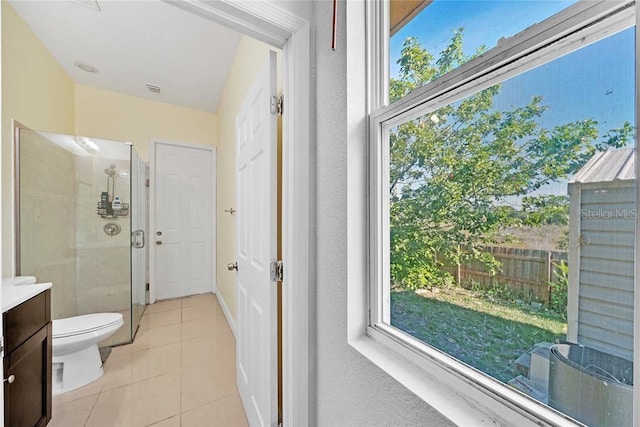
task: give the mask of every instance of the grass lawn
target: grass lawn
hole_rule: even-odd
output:
[[[566,338],[566,321],[556,314],[543,309],[535,310],[525,306],[491,301],[476,292],[456,287],[446,289],[439,289],[415,291],[392,291],[391,296],[391,324],[419,339],[496,378],[505,382],[517,376],[515,361],[521,354],[530,351],[535,343],[545,341],[550,342]]]

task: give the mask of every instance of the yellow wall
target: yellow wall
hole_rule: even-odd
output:
[[[235,185],[235,118],[245,95],[256,76],[257,72],[267,56],[270,47],[253,39],[243,36],[240,42],[217,110],[218,118],[217,182],[217,294],[224,302],[235,321],[236,315],[236,274],[227,270],[226,265],[236,259],[235,224],[236,216],[224,212],[225,209],[236,208]]]
[[[3,0],[1,4],[2,10],[1,33],[2,45],[2,232],[2,277],[13,275],[14,262],[12,213],[14,208],[13,197],[13,164],[12,119],[16,119],[24,125],[33,129],[70,134],[74,134],[74,83],[8,3]]]
[[[142,159],[149,160],[149,140],[156,138],[163,141],[217,146],[217,117],[215,113],[175,106],[75,84],[14,10],[7,1],[2,0],[2,191],[2,277],[14,275],[13,180],[13,165],[12,118],[30,128],[57,133],[70,134],[132,142]]]
[[[142,160],[149,161],[149,142],[153,139],[159,139],[168,142],[175,142],[217,146],[217,118],[215,113],[171,105],[85,86],[76,85],[75,134],[84,136],[132,142]]]

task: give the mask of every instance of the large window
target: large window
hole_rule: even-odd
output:
[[[371,116],[371,330],[386,334],[427,355],[447,355],[442,363],[492,390],[518,390],[542,416],[549,407],[589,426],[633,425],[633,396],[636,188],[635,33],[633,5],[609,2],[434,1],[421,3],[401,20],[392,8],[391,36],[387,35],[390,63],[388,80],[378,82],[380,92],[388,91],[389,105],[381,105]],[[495,25],[507,16],[510,26]]]
[[[419,87],[464,63],[468,59],[488,51],[503,42],[505,38],[512,36],[531,26],[548,18],[575,3],[577,0],[402,0],[390,0],[389,72],[393,82],[403,82],[405,91],[413,87]],[[418,70],[412,65],[419,65],[424,61],[432,61],[434,66],[424,70]],[[410,57],[402,53],[408,50],[414,50],[416,54]],[[393,93],[392,100],[397,99],[399,93]],[[423,52],[424,56],[418,55],[419,51]]]

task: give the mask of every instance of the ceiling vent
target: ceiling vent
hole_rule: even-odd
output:
[[[154,93],[159,94],[161,93],[161,89],[159,86],[151,84],[146,84],[148,91]]]

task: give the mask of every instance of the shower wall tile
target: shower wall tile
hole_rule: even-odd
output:
[[[72,201],[74,196],[74,155],[63,149],[51,143],[35,132],[25,132],[21,138],[21,148],[20,152],[21,162],[20,174],[21,188],[54,198]]]
[[[77,309],[79,314],[95,312],[112,311],[118,311],[129,308],[131,304],[129,247],[104,247],[102,248],[88,248],[78,249],[77,269],[78,273],[77,282]]]
[[[25,132],[21,134],[20,167],[20,240],[21,274],[36,276],[40,282],[52,282],[52,314],[54,318],[75,315],[76,307],[75,282],[75,214],[74,155],[54,145],[35,132]]]
[[[96,218],[99,218],[96,213],[96,205],[98,198],[95,194],[94,186],[92,183],[78,180],[77,185],[78,199],[76,203],[77,244],[80,246],[88,245],[96,241],[96,231],[95,226]],[[90,200],[89,196],[93,196]]]
[[[114,312],[128,309],[132,304],[128,301],[129,289],[128,285],[115,286],[111,285],[105,286],[98,286],[87,290],[77,295],[78,314],[83,314],[101,312]]]
[[[46,267],[46,271],[50,271],[54,274],[51,298],[52,317],[56,319],[70,317],[77,315],[76,308],[75,275],[75,259],[69,259],[62,263],[60,261],[54,265]]]
[[[77,310],[78,314],[84,314],[88,312],[85,307],[92,304],[96,296],[92,290],[96,285],[94,279],[97,268],[97,251],[92,248],[78,248],[76,261],[77,269],[76,289],[77,297]]]
[[[128,276],[130,268],[128,264],[130,261],[130,247],[122,245],[123,246],[106,247],[101,250],[102,257],[100,257],[99,262],[103,271],[107,273],[124,273]],[[130,279],[126,278],[127,282]]]

